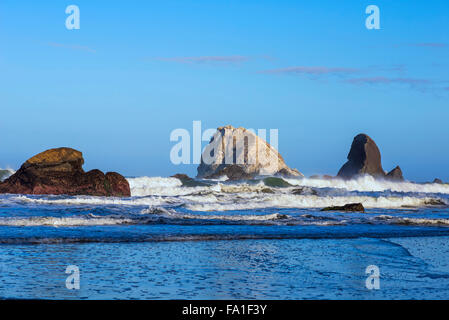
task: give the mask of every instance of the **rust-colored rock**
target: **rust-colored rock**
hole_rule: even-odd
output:
[[[17,172],[0,184],[0,193],[29,194],[54,194],[104,196],[111,196],[126,197],[130,196],[130,188],[127,180],[120,174],[113,172],[109,172],[105,174],[99,170],[92,170],[85,173],[82,167],[84,160],[81,152],[70,148],[57,148],[42,152],[26,161]]]

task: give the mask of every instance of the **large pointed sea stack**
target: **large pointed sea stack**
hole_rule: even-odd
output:
[[[376,178],[384,178],[399,181],[403,180],[401,168],[397,167],[393,169],[387,176],[382,167],[381,158],[381,154],[375,142],[367,134],[359,134],[354,139],[349,153],[347,158],[348,160],[338,172],[338,177],[346,179],[350,179],[360,175],[370,175]]]
[[[45,151],[27,160],[17,172],[0,184],[0,193],[29,194],[53,194],[105,196],[130,196],[130,188],[127,180],[119,174],[114,172],[109,172],[105,174],[99,170],[92,170],[85,173],[82,167],[84,160],[81,152],[70,148],[58,148]]]
[[[250,179],[257,176],[265,176],[279,175],[285,177],[290,177],[303,176],[298,170],[289,168],[285,163],[282,157],[275,148],[274,148],[263,139],[259,137],[251,131],[241,127],[239,129],[229,125],[223,127],[219,127],[202,154],[201,163],[198,168],[198,178],[218,178],[222,176],[226,176],[231,180],[241,180]]]

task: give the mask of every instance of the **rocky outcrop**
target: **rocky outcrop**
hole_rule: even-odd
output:
[[[438,184],[443,184],[443,181],[441,179],[435,178],[433,182],[433,183]]]
[[[380,151],[374,141],[366,134],[359,134],[354,139],[349,153],[347,158],[348,160],[339,171],[337,176],[344,178],[351,178],[358,175],[367,174],[378,177],[384,177],[385,173],[382,167]]]
[[[284,177],[290,177],[303,176],[298,170],[289,168],[285,163],[278,151],[265,141],[251,131],[244,128],[235,128],[229,125],[224,127],[219,127],[202,154],[201,163],[197,169],[198,173],[197,177],[206,179],[215,178],[226,176],[231,180],[242,180],[251,179],[257,176],[269,176],[278,175]]]
[[[386,177],[388,180],[397,181],[404,181],[404,180],[401,168],[398,166],[395,168],[386,175]]]
[[[188,181],[189,180],[193,180],[192,178],[185,174],[181,174],[179,173],[171,176],[172,178],[176,178],[180,180],[184,180]]]
[[[353,212],[365,212],[365,210],[362,204],[360,203],[350,203],[352,204],[347,204],[343,206],[335,206],[323,208],[321,211],[334,211]]]
[[[305,187],[299,187],[292,190],[292,194],[297,195],[318,195],[318,193],[316,189],[309,187]]]
[[[58,148],[45,151],[27,160],[17,172],[0,184],[0,193],[29,194],[53,194],[105,196],[130,196],[130,188],[127,180],[120,174],[113,172],[109,172],[105,174],[99,170],[92,170],[85,173],[82,167],[84,160],[81,152],[70,148]]]
[[[180,173],[170,176],[179,180],[180,180],[183,186],[188,187],[189,187],[208,186],[209,184],[199,181],[196,180],[192,178],[185,174],[178,174]]]
[[[400,167],[397,167],[387,174],[385,172],[382,167],[381,158],[381,154],[375,142],[367,134],[359,134],[354,139],[349,153],[347,158],[348,160],[339,171],[337,177],[345,179],[350,179],[362,175],[370,175],[376,178],[383,178],[398,181],[404,180]]]

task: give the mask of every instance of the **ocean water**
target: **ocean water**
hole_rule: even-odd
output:
[[[0,195],[0,298],[47,299],[449,299],[449,185],[387,182],[365,177],[350,181],[315,179],[257,179],[245,182],[201,181],[185,184],[176,178],[140,177],[129,178],[132,194],[131,198],[113,198],[77,196]],[[322,207],[360,202],[366,207],[366,213],[321,212]],[[78,266],[80,273],[79,289],[69,290],[66,286],[66,266]],[[372,264],[380,268],[379,289],[368,290],[366,268]]]

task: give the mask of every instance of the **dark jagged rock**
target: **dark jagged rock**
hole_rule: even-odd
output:
[[[104,196],[115,196],[126,197],[131,196],[129,184],[127,180],[120,174],[113,172],[104,173],[96,169],[85,173],[82,167],[84,160],[81,152],[70,148],[58,148],[45,151],[31,158],[25,162],[17,172],[0,184],[0,193],[29,194],[53,194]]]
[[[173,175],[170,177],[176,178],[180,180],[193,180],[192,178],[185,174],[178,174],[180,173]]]
[[[425,205],[436,206],[447,206],[447,204],[445,202],[440,199],[430,199],[426,201],[425,200]]]
[[[348,160],[338,172],[338,177],[349,179],[359,175],[368,174],[377,177],[385,177],[385,173],[382,167],[380,151],[374,141],[366,134],[359,134],[354,139],[349,153],[347,158]]]
[[[183,186],[188,187],[189,187],[208,186],[209,184],[199,181],[196,180],[192,178],[185,174],[176,174],[170,177],[175,178],[176,178],[180,180],[181,181]]]
[[[231,165],[223,165],[223,169],[218,169],[216,173],[209,175],[204,178],[209,179],[217,179],[223,176],[227,176],[229,181],[230,180],[248,180],[253,178],[254,176],[253,174],[247,173],[243,167],[239,165],[235,164]]]
[[[386,177],[388,180],[397,181],[404,181],[404,180],[401,168],[398,166],[395,168],[386,175]]]
[[[318,193],[315,189],[308,187],[300,187],[292,190],[292,194],[297,195],[318,195]]]
[[[433,182],[433,183],[438,184],[444,184],[442,180],[437,178],[435,178]]]
[[[354,203],[350,204],[347,204],[343,206],[333,206],[324,208],[320,211],[334,211],[353,212],[365,212],[365,210],[362,204],[360,203]]]
[[[272,189],[268,188],[263,188],[260,192],[269,194],[273,194],[275,193]]]

